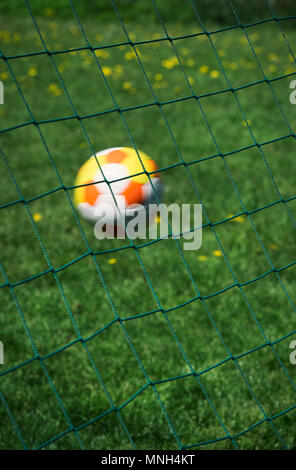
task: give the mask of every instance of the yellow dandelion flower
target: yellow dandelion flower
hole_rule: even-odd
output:
[[[154,78],[155,78],[156,81],[161,81],[163,79],[163,75],[160,73],[156,73]]]
[[[190,76],[189,75],[188,80],[191,85],[194,84],[194,78]]]
[[[272,244],[269,245],[270,249],[273,250],[277,250],[278,248],[278,246],[277,245],[272,243]]]
[[[242,123],[243,126],[246,127],[247,127],[247,123],[250,127],[251,123],[251,120],[247,119],[248,120],[243,120]]]
[[[199,255],[198,258],[198,260],[203,261],[207,260],[208,257],[205,255]]]
[[[5,80],[8,78],[8,73],[6,72],[2,72],[0,75],[0,79],[4,81]]]
[[[16,43],[20,41],[21,37],[20,33],[16,32],[15,34],[14,32],[13,39],[12,37],[14,43]]]
[[[111,68],[107,66],[103,66],[102,69],[104,75],[107,76],[111,75],[112,71],[112,69]]]
[[[54,22],[50,22],[49,26],[51,30],[56,31],[58,28],[57,24]]]
[[[209,67],[206,65],[202,65],[199,69],[199,70],[202,74],[206,74],[209,70]]]
[[[225,55],[225,50],[224,49],[220,49],[219,51],[218,49],[218,54],[220,57],[224,57]]]
[[[2,38],[4,43],[7,44],[9,44],[11,39],[10,31],[6,30],[4,30],[0,32],[1,33],[0,37]]]
[[[237,64],[234,62],[230,62],[229,65],[228,65],[231,70],[233,70],[237,69]]]
[[[66,61],[64,61],[59,67],[59,71],[62,73],[65,71],[68,66],[68,62]]]
[[[108,260],[108,263],[112,265],[116,263],[117,263],[117,259],[116,258],[112,258]]]
[[[42,220],[42,214],[40,213],[34,213],[33,216],[33,220],[36,222],[38,222]]]
[[[177,57],[173,57],[173,58],[162,60],[162,65],[166,68],[171,69],[175,66],[178,65],[178,61]]]
[[[273,64],[272,64],[268,66],[268,71],[271,72],[271,73],[276,71],[277,69],[277,67]]]
[[[35,67],[31,67],[28,71],[28,75],[32,77],[35,77],[37,74],[38,73],[36,68]]]
[[[186,62],[187,66],[192,67],[193,67],[195,63],[193,59],[191,58],[189,58]]]
[[[50,84],[48,88],[50,93],[51,93],[52,96],[56,97],[61,95],[62,94],[62,90],[54,83],[53,83],[51,84]]]
[[[101,49],[97,49],[95,52],[95,55],[98,57],[104,58],[108,58],[110,54],[108,54],[110,53],[106,51]]]
[[[173,66],[174,66],[172,62],[168,60],[162,60],[161,65],[162,63],[162,66],[169,69],[173,68]]]
[[[278,62],[279,58],[278,57],[275,53],[271,53],[268,55],[268,59],[271,61]]]
[[[263,50],[261,46],[257,46],[259,47],[255,47],[254,50],[256,54],[261,54]]]
[[[129,90],[133,87],[132,86],[131,82],[127,81],[125,81],[122,86],[124,88],[122,89]]]
[[[222,256],[222,252],[219,250],[214,250],[213,253],[213,255],[217,257],[221,257]]]
[[[52,8],[46,8],[44,11],[45,16],[49,17],[53,17],[55,12],[54,13],[54,9]]]
[[[121,76],[123,72],[123,67],[120,65],[115,65],[114,68],[114,74],[115,78],[117,78]]]
[[[75,25],[71,25],[70,28],[70,30],[73,35],[77,35],[79,32],[79,28]]]
[[[218,78],[219,74],[220,73],[216,70],[212,70],[210,73],[210,76],[213,78]]]
[[[202,42],[206,41],[207,39],[206,35],[201,35],[203,36],[199,36],[199,41]],[[194,32],[193,30],[192,34],[194,34],[199,32],[201,31],[196,31]],[[214,37],[214,35],[212,38],[213,41]]]
[[[259,34],[257,33],[253,33],[250,35],[250,39],[253,41],[255,41],[259,38]]]
[[[11,40],[10,39],[10,32],[9,35],[4,36],[3,41],[5,44],[10,44]]]
[[[183,55],[189,55],[190,51],[188,48],[182,48],[181,51]]]
[[[227,217],[231,219],[232,222],[237,222],[239,223],[244,222],[244,217],[242,216],[234,217],[234,214],[229,214]]]
[[[91,66],[92,60],[91,58],[86,58],[88,59],[84,60],[83,65],[84,67],[88,67],[90,64]]]
[[[133,51],[127,51],[124,56],[126,60],[131,60],[135,58],[135,55]]]

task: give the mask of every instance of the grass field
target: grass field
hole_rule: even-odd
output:
[[[207,37],[198,24],[166,23],[169,36],[193,35],[170,43],[167,39],[136,46],[146,79],[130,45],[98,49],[94,52],[82,49],[87,45],[75,20],[56,20],[48,10],[48,18],[35,17],[49,51],[75,50],[70,53],[24,55],[44,50],[30,16],[0,21],[1,52],[7,56],[23,56],[0,63],[0,80],[4,82],[5,104],[0,107],[1,129],[11,129],[1,133],[1,298],[0,339],[5,345],[5,364],[1,366],[0,448],[97,449],[172,449],[189,446],[202,449],[263,449],[295,447],[295,395],[296,367],[289,363],[290,343],[296,337],[295,222],[295,107],[289,103],[290,85],[296,66],[276,21],[264,23],[246,29],[250,43],[241,29],[228,29]],[[185,251],[181,257],[174,240],[170,239],[134,248],[125,240],[96,240],[92,225],[78,218],[71,206],[76,172],[93,151],[118,146],[134,145],[156,160],[165,186],[164,203],[203,203],[203,244],[199,251]],[[90,17],[83,24],[89,42],[94,48],[127,41],[117,18],[113,22],[99,26]],[[131,41],[151,41],[166,36],[159,24],[126,24]],[[295,54],[296,34],[292,20],[280,24]],[[209,31],[221,30],[221,25],[205,25]],[[54,63],[67,91],[61,86]],[[286,76],[270,82],[261,80]],[[72,118],[75,112],[84,119]]]

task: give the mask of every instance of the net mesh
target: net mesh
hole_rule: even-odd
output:
[[[290,224],[295,230],[295,219],[289,205],[296,197],[284,198],[269,164],[265,149],[269,144],[294,139],[295,135],[274,88],[275,82],[295,76],[295,71],[270,78],[266,74],[250,35],[249,30],[266,23],[275,24],[295,64],[295,56],[282,26],[285,22],[295,20],[295,16],[280,17],[275,14],[271,2],[266,2],[270,16],[256,22],[243,24],[232,0],[227,2],[236,20],[234,25],[210,31],[200,17],[197,1],[189,0],[192,11],[192,20],[197,22],[199,32],[178,36],[170,35],[156,1],[152,0],[153,10],[161,28],[162,37],[140,41],[133,41],[116,2],[111,0],[115,16],[125,38],[123,42],[94,46],[88,37],[87,31],[72,0],[69,4],[84,45],[76,48],[57,50],[50,49],[31,8],[30,1],[25,0],[26,7],[42,46],[41,50],[15,55],[6,55],[4,46],[1,57],[16,87],[29,119],[0,131],[2,136],[22,128],[34,126],[38,134],[57,179],[57,186],[31,198],[25,198],[11,167],[9,155],[1,148],[1,158],[18,195],[17,199],[2,204],[0,210],[4,211],[13,206],[21,205],[28,216],[34,233],[38,240],[47,265],[43,271],[12,283],[3,264],[1,270],[3,277],[1,291],[8,290],[29,339],[33,352],[32,357],[0,372],[2,378],[38,360],[56,401],[67,423],[67,428],[35,447],[39,449],[46,447],[70,433],[74,435],[79,447],[86,448],[80,433],[86,428],[101,420],[110,414],[114,414],[127,437],[131,447],[137,448],[134,433],[124,418],[123,410],[150,387],[159,407],[179,449],[197,448],[204,445],[227,441],[235,448],[239,448],[239,438],[265,423],[283,448],[289,448],[279,429],[277,419],[293,410],[295,403],[273,415],[268,413],[240,363],[242,359],[264,348],[269,348],[279,368],[285,375],[292,390],[295,390],[295,382],[276,348],[279,343],[293,335],[296,330],[291,331],[273,341],[270,340],[246,292],[246,287],[271,275],[275,277],[282,292],[295,313],[295,306],[282,277],[283,272],[296,264],[295,260],[279,267],[275,266],[263,239],[257,229],[254,217],[259,213],[274,206],[280,206],[286,213]],[[126,116],[134,110],[156,107],[160,113],[162,124],[167,130],[179,159],[177,163],[161,167],[158,171],[161,175],[172,169],[183,167],[194,191],[195,201],[203,205],[203,228],[211,231],[229,271],[232,283],[207,295],[203,295],[192,271],[192,267],[185,257],[178,239],[172,238],[179,255],[179,259],[193,287],[194,297],[170,308],[165,308],[142,258],[142,250],[146,247],[162,241],[158,239],[137,244],[129,238],[123,246],[97,251],[92,249],[72,202],[71,194],[75,186],[66,185],[48,145],[43,126],[52,123],[75,121],[80,127],[91,155],[97,151],[87,130],[87,121],[92,118],[115,114],[121,121],[130,143],[140,157],[134,137]],[[16,292],[17,288],[47,275],[52,276],[74,328],[77,338],[46,354],[40,353]],[[56,387],[46,361],[80,343],[83,348],[98,382],[109,404],[104,411],[79,425],[73,424],[62,396]],[[31,203],[59,192],[64,192],[85,246],[83,254],[59,267],[54,267],[32,212]],[[192,376],[202,392],[202,400],[206,400],[222,432],[222,436],[188,443],[180,437],[158,388],[162,384],[169,384]],[[118,406],[114,402],[112,394],[103,380],[99,365],[93,356],[89,343],[115,324],[118,324],[133,355],[144,377],[144,385]],[[126,328],[127,322],[160,313],[182,356],[187,372],[181,375],[152,380]],[[114,316],[112,320],[88,336],[82,334],[60,278],[61,273],[86,259],[91,260]],[[100,265],[100,256],[109,253],[117,254],[121,250],[133,250],[148,287],[157,306],[152,310],[123,317],[116,306]],[[36,119],[13,65],[20,58],[45,56],[47,67],[53,68],[71,111],[69,115],[43,120]],[[212,399],[204,380],[205,374],[232,362],[244,387],[261,413],[261,419],[236,433],[231,432]],[[225,350],[225,359],[197,371],[185,350],[170,319],[170,313],[199,301],[214,328],[216,337]],[[58,57],[84,51],[90,53],[110,98],[112,106],[96,113],[80,114],[76,108],[57,62]],[[239,354],[233,354],[228,345],[209,305],[208,301],[236,288],[262,338],[261,344]],[[240,281],[225,250],[217,229],[220,225],[238,219],[242,216],[246,217],[256,237],[259,251],[263,253],[269,267],[265,272],[244,282]],[[135,55],[135,67],[139,67],[151,96],[151,101],[128,107],[120,107],[108,79],[108,72],[101,62],[100,53],[125,46]],[[228,162],[228,157],[253,148],[257,148],[278,198],[262,206],[249,210],[244,203]],[[213,159],[220,159],[238,200],[240,211],[218,221],[211,220],[192,170],[197,164]],[[167,116],[167,106],[187,101],[193,102],[201,115],[215,149],[213,154],[187,162],[183,155]],[[139,46],[161,44],[168,44],[176,62],[180,66],[188,91],[187,95],[164,101],[160,100],[139,51]],[[231,94],[251,139],[250,144],[227,152],[223,151],[216,138],[204,105],[205,99],[227,93]],[[286,134],[263,142],[256,139],[252,126],[240,102],[240,91],[265,83],[287,129]],[[225,85],[223,89],[200,94],[196,90],[176,46],[179,42],[193,38],[205,38],[215,57]],[[237,29],[241,31],[263,78],[234,87],[231,82],[218,50],[220,37],[223,33]],[[31,448],[30,444],[23,434],[23,423],[19,421],[5,393],[1,391],[1,401],[23,448]],[[151,176],[142,166],[152,185]],[[112,191],[112,185],[104,179]]]

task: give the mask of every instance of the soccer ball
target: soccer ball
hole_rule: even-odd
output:
[[[128,217],[129,209],[137,205],[141,205],[147,208],[147,217],[148,215],[148,205],[158,203],[162,195],[162,184],[159,176],[156,172],[157,168],[155,162],[144,153],[127,147],[118,147],[103,150],[90,157],[83,165],[80,169],[76,178],[74,196],[76,206],[81,216],[90,221],[96,222],[103,214],[109,223],[113,223],[116,219],[115,214],[118,214],[118,206],[122,214],[123,209],[125,217]],[[151,182],[144,171],[143,166],[148,173],[153,172],[150,176]],[[115,199],[117,203],[116,207]]]

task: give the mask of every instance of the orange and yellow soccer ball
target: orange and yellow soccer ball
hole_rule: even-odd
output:
[[[106,203],[109,208],[110,214],[110,221],[114,219],[114,213],[116,210],[116,205],[115,200],[120,202],[120,210],[124,205],[124,209],[127,213],[129,207],[140,204],[146,207],[150,204],[157,204],[161,198],[162,192],[162,186],[155,162],[143,152],[138,151],[139,157],[134,149],[126,147],[118,147],[103,150],[92,156],[83,164],[78,173],[75,184],[76,187],[74,192],[75,204],[80,214],[86,219],[94,222],[98,220],[102,214],[100,208],[106,210]],[[143,169],[150,173],[151,183]]]

